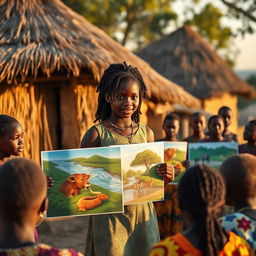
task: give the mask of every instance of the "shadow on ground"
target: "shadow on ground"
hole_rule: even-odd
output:
[[[39,235],[39,242],[42,243],[48,244],[55,247],[62,248],[71,248],[84,253],[85,249],[85,245],[87,234],[89,219],[89,217],[84,216],[80,217],[59,218],[54,220],[52,219],[46,220],[37,228]]]

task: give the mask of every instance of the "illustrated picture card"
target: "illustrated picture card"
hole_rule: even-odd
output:
[[[159,163],[163,163],[164,149],[163,142],[158,142],[154,143],[147,143],[127,145],[122,145],[121,148],[122,163],[123,179],[124,203],[125,205],[156,201],[163,200],[164,196],[164,183],[162,178],[156,172],[156,167]]]
[[[43,169],[46,175],[50,176],[54,181],[54,185],[48,190],[49,207],[48,208],[47,217],[53,217],[79,215],[90,215],[123,212],[122,176],[121,167],[120,147],[101,147],[97,148],[92,148],[65,150],[45,151],[41,152],[42,162]]]
[[[174,168],[178,170],[179,170],[180,173],[176,176],[173,182],[170,182],[170,184],[175,184],[179,183],[180,180],[184,173],[185,169],[185,168],[182,164],[182,162],[186,160],[187,154],[187,142],[166,142],[168,141],[164,142],[164,161],[165,163],[173,165]]]
[[[231,156],[234,155],[238,154],[238,144],[234,142],[202,142],[198,143],[189,143],[188,146],[190,167],[196,164],[204,164],[209,166],[217,170],[219,170],[219,168],[223,162],[224,161]]]

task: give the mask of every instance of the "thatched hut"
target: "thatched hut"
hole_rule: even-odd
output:
[[[0,112],[16,117],[24,126],[26,136],[25,155],[39,161],[40,157],[39,150],[48,150],[62,148],[71,148],[78,147],[82,135],[88,127],[92,125],[97,104],[95,88],[104,70],[109,64],[124,61],[130,64],[137,66],[142,73],[148,88],[148,101],[143,104],[143,111],[149,118],[141,121],[150,124],[171,109],[172,104],[177,102],[188,107],[195,107],[199,106],[199,101],[181,88],[155,72],[149,65],[113,40],[105,33],[71,10],[59,0],[2,0],[0,4]]]
[[[161,74],[172,81],[181,85],[184,89],[200,99],[202,103],[202,108],[207,112],[215,114],[221,106],[228,105],[233,111],[235,120],[237,120],[237,95],[242,95],[248,97],[255,95],[255,91],[235,74],[227,63],[219,57],[213,48],[197,33],[187,26],[185,26],[161,39],[147,46],[137,54],[148,62],[151,66]],[[232,130],[236,130],[237,124],[234,120]]]

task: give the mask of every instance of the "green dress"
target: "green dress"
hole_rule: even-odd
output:
[[[124,213],[95,216],[91,216],[89,226],[86,246],[85,255],[94,256],[133,256],[137,255],[144,256],[148,255],[152,246],[160,240],[156,215],[154,207],[152,203],[146,203],[144,204],[130,205],[124,207]],[[111,131],[102,124],[95,125],[99,133],[101,141],[101,146],[128,144],[128,138],[117,133]],[[140,124],[138,129],[130,140],[133,143],[143,143],[147,142],[147,138],[146,127]]]

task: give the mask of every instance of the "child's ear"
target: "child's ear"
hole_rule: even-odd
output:
[[[111,99],[109,95],[106,95],[105,98],[108,103],[111,103]]]
[[[45,213],[47,211],[48,207],[48,200],[46,197],[42,202],[40,207],[38,211],[39,216],[40,214],[41,213]]]

